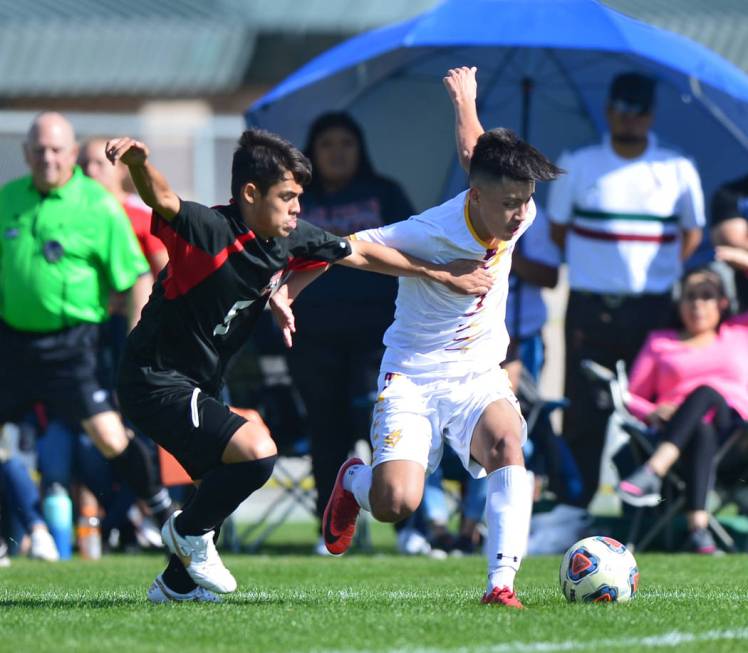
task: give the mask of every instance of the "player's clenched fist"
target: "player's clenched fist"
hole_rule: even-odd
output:
[[[106,157],[114,164],[120,159],[126,166],[143,165],[149,156],[149,150],[145,144],[129,137],[122,137],[107,141],[105,148]]]
[[[450,98],[454,104],[461,104],[465,102],[475,103],[477,95],[476,67],[464,67],[454,68],[449,70],[443,80],[444,85],[449,93]]]

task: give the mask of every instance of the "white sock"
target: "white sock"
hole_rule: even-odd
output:
[[[507,587],[514,590],[514,580],[527,546],[529,523],[532,505],[532,498],[525,468],[520,465],[511,465],[496,470],[487,476],[487,498],[486,502],[487,536],[486,550],[488,561],[488,575],[487,592],[496,587]]]
[[[343,485],[344,489],[352,493],[360,507],[371,513],[371,508],[369,498],[369,494],[372,483],[372,466],[360,464],[362,465],[353,465],[346,470],[343,479]]]

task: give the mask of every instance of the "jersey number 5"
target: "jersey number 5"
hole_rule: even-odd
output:
[[[230,323],[238,314],[242,310],[250,306],[254,300],[242,300],[234,303],[224,318],[221,324],[216,325],[213,331],[213,336],[226,335],[230,328]]]

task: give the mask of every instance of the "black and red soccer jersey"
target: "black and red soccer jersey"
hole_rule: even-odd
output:
[[[172,370],[191,379],[206,392],[215,393],[221,386],[224,368],[231,356],[244,344],[273,291],[280,285],[285,271],[304,266],[305,261],[333,262],[351,254],[350,243],[302,220],[287,238],[262,239],[246,226],[236,206],[209,208],[193,202],[182,201],[179,213],[169,222],[154,214],[151,231],[166,244],[170,262],[159,275],[139,323],[128,338],[126,356],[136,365],[164,371]]]

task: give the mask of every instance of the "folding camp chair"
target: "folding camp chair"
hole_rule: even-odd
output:
[[[263,508],[251,523],[235,528],[230,541],[230,547],[235,551],[257,552],[271,535],[293,515],[300,515],[305,519],[316,520],[316,490],[312,473],[312,462],[309,442],[304,432],[305,409],[301,398],[292,383],[284,356],[275,353],[258,355],[257,362],[262,381],[254,402],[264,419],[278,447],[278,456],[272,476],[264,488],[253,496],[254,503],[263,503]],[[367,519],[363,514],[359,521],[355,543],[360,549],[369,550],[371,546]]]
[[[249,524],[235,528],[230,547],[235,551],[257,552],[278,527],[294,513],[299,511],[315,518],[315,493],[311,470],[311,460],[308,441],[303,433],[304,407],[291,381],[283,355],[269,354],[256,357],[261,381],[254,402],[265,421],[278,447],[279,452],[272,476],[264,488],[254,495],[255,503],[262,499],[263,507],[257,517]]]
[[[565,409],[568,405],[568,400],[564,397],[549,399],[542,396],[533,377],[523,367],[516,393],[527,425],[528,439],[534,449],[528,458],[527,465],[529,470],[546,477],[548,481],[548,488],[560,503],[574,503],[581,491],[581,478],[572,454],[565,442],[553,427],[551,416],[555,411]]]
[[[623,431],[628,437],[628,450],[632,455],[635,465],[641,465],[653,452],[657,444],[656,432],[629,412],[626,406],[628,383],[624,362],[618,360],[615,373],[591,360],[584,360],[581,365],[585,373],[593,380],[607,384],[614,409],[614,416]],[[627,547],[641,551],[645,550],[666,527],[670,527],[666,533],[666,546],[674,549],[672,524],[674,517],[685,508],[685,482],[674,467],[670,469],[663,479],[662,500],[659,505],[651,508],[645,507],[635,508],[627,539]],[[714,457],[712,474],[715,481],[717,470],[727,454],[733,450],[736,445],[748,437],[746,427],[742,425],[733,431],[720,446]],[[735,542],[710,510],[708,518],[708,526],[727,551],[735,551]],[[647,511],[655,511],[655,521],[646,532],[642,533],[643,523]]]

